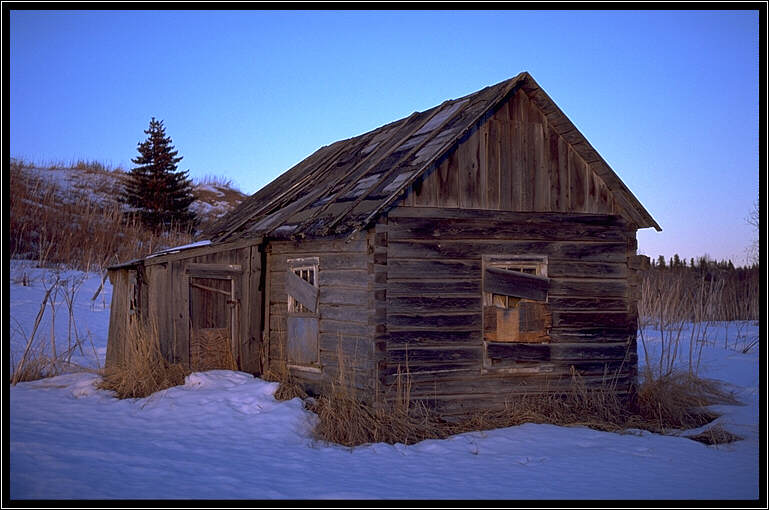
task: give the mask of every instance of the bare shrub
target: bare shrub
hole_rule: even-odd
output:
[[[118,399],[146,397],[156,392],[170,387],[184,384],[184,378],[191,372],[181,363],[170,363],[163,355],[161,351],[157,325],[152,322],[147,323],[135,320],[129,324],[123,359],[105,369],[103,378],[99,385],[101,389],[114,391]]]

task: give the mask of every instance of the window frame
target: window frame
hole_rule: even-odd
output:
[[[535,373],[548,370],[548,366],[534,367],[526,361],[519,364],[514,362],[504,367],[496,367],[492,365],[492,361],[488,356],[488,344],[502,344],[535,345],[550,343],[550,339],[534,342],[488,340],[486,330],[487,320],[486,316],[488,308],[493,307],[503,309],[513,309],[522,301],[547,304],[549,300],[549,292],[545,297],[544,301],[495,294],[485,291],[485,285],[482,285],[481,292],[482,311],[481,332],[483,347],[482,373],[490,371],[498,372]],[[548,278],[548,257],[544,255],[483,255],[482,260],[482,271],[485,276],[487,267],[510,270],[518,270],[517,268],[533,270],[533,273],[529,271],[519,271],[525,273],[540,277]]]
[[[319,257],[301,257],[299,258],[286,258],[286,270],[295,273],[299,271],[298,276],[308,283],[319,289]],[[288,368],[308,372],[314,372],[318,373],[321,371],[320,356],[320,340],[319,330],[316,332],[317,336],[315,340],[316,347],[315,352],[315,360],[308,363],[298,363],[289,359],[289,355],[290,351],[289,346],[290,339],[288,334],[290,329],[287,323],[286,334],[286,363]],[[293,318],[314,319],[319,323],[320,317],[319,308],[317,305],[314,313],[306,308],[287,292],[287,311],[286,320],[289,321]],[[302,271],[310,271],[312,275],[312,282],[300,275]]]

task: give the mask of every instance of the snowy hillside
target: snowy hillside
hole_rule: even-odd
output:
[[[191,374],[184,384],[143,399],[117,400],[108,392],[94,388],[98,373],[79,372],[10,387],[10,498],[15,499],[165,499],[524,499],[578,500],[583,499],[754,499],[759,497],[759,345],[742,352],[759,336],[756,322],[731,322],[712,327],[702,357],[702,376],[723,380],[745,406],[713,406],[722,415],[716,422],[743,440],[711,447],[685,437],[705,430],[671,431],[669,436],[631,430],[622,435],[584,428],[532,424],[453,436],[445,440],[427,440],[411,446],[378,444],[349,448],[314,441],[310,433],[316,416],[303,408],[300,399],[279,402],[272,397],[277,385],[240,372],[218,371]],[[72,308],[83,350],[75,350],[71,362],[96,370],[104,364],[111,292],[109,282],[94,301],[100,276],[69,271],[58,276],[81,282]],[[20,360],[52,273],[25,262],[10,262],[10,344],[12,360]],[[33,348],[49,350],[52,333],[60,349],[68,344],[68,313],[63,294],[55,298],[56,315],[53,323],[47,306]],[[654,330],[646,330],[644,336],[654,358],[661,344]]]
[[[12,162],[29,180],[55,184],[60,192],[60,200],[71,201],[83,194],[87,194],[96,203],[106,206],[114,202],[121,192],[126,173],[119,169],[110,170],[93,163],[87,164],[76,164],[72,166],[52,166],[44,168],[16,160],[12,158]],[[248,196],[236,189],[225,179],[208,179],[201,182],[194,182],[194,191],[196,199],[190,207],[200,217],[203,223],[210,223],[229,211]]]

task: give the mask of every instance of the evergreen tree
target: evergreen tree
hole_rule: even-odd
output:
[[[671,267],[675,269],[678,269],[681,265],[681,261],[679,255],[675,253],[672,259],[671,263]]]
[[[131,160],[136,166],[129,172],[122,199],[137,212],[148,227],[159,230],[172,228],[183,229],[194,227],[196,221],[195,214],[188,208],[195,199],[191,181],[188,177],[188,171],[177,171],[177,165],[182,159],[172,144],[171,138],[166,136],[163,121],[159,121],[152,117],[148,129],[143,132],[148,135],[146,140],[137,144],[139,156]]]
[[[665,269],[666,265],[665,263],[665,259],[663,255],[659,255],[657,261],[657,266],[661,269]]]

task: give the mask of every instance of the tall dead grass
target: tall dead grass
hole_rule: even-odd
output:
[[[616,382],[609,376],[597,387],[587,385],[576,371],[572,373],[569,385],[544,394],[510,395],[503,406],[454,416],[445,416],[427,399],[414,399],[411,395],[411,379],[407,364],[399,373],[394,385],[372,402],[364,399],[348,378],[347,362],[339,349],[339,369],[337,375],[317,397],[305,399],[306,407],[318,415],[319,419],[314,430],[315,439],[348,447],[377,442],[411,444],[427,439],[442,439],[458,433],[507,427],[528,423],[545,423],[563,426],[585,426],[603,431],[620,432],[637,429],[669,434],[703,426],[719,416],[706,408],[714,404],[738,404],[737,400],[716,381],[702,379],[687,372],[674,372],[658,378],[647,372],[634,392],[627,396],[616,392]],[[711,444],[739,439],[734,435],[705,433],[696,439]],[[302,398],[301,385],[291,380],[291,395]]]
[[[161,350],[157,325],[152,322],[147,323],[142,321],[133,320],[127,329],[128,338],[125,344],[125,349],[121,360],[105,368],[103,378],[99,385],[101,389],[114,391],[118,399],[146,397],[156,392],[170,387],[184,384],[184,378],[191,372],[181,363],[170,363],[164,356]]]
[[[72,369],[82,369],[71,361],[76,350],[85,355],[84,345],[87,339],[90,343],[91,351],[96,359],[96,351],[89,335],[83,336],[78,332],[74,311],[75,298],[85,278],[85,275],[63,278],[59,271],[54,271],[43,280],[44,294],[31,331],[28,335],[20,323],[11,316],[14,323],[10,330],[25,340],[25,348],[17,364],[12,352],[11,357],[12,372],[11,377],[11,384],[55,376]],[[67,319],[66,349],[62,341],[58,350],[55,329],[56,308],[55,302],[58,297],[62,297],[66,305]],[[47,339],[42,335],[37,334],[47,307],[49,307],[50,331]]]
[[[515,426],[527,423],[538,423],[565,426],[584,426],[598,430],[622,433],[633,428],[666,434],[680,434],[686,430],[701,427],[713,421],[719,415],[706,407],[716,404],[738,404],[737,400],[716,382],[697,378],[685,373],[654,379],[641,383],[636,399],[629,400],[609,388],[610,384],[595,388],[587,387],[576,374],[568,390],[544,394],[511,396],[502,408],[496,408],[450,417],[443,416],[425,400],[410,400],[403,402],[371,403],[361,400],[354,392],[340,385],[334,385],[329,392],[309,402],[306,406],[318,415],[319,420],[314,430],[315,439],[347,446],[354,446],[378,442],[412,444],[428,439],[444,439],[454,434]],[[733,435],[703,433],[698,439],[712,444],[740,439]]]
[[[66,194],[57,183],[30,174],[18,163],[10,168],[10,257],[36,260],[40,266],[60,264],[85,271],[100,270],[111,264],[145,256],[160,249],[190,243],[193,239],[192,233],[176,231],[157,233],[145,228],[138,219],[126,215],[122,206],[116,201],[101,203],[95,199],[93,194],[86,191],[67,190]]]
[[[639,333],[647,367],[651,368],[653,377],[665,377],[671,375],[677,366],[684,362],[690,375],[696,375],[699,369],[704,346],[716,343],[710,334],[716,322],[757,320],[759,296],[758,266],[751,268],[742,268],[734,270],[652,269],[645,272],[641,284],[640,298],[638,303]],[[646,329],[658,332],[661,343],[661,351],[657,359],[652,361],[646,339]]]

